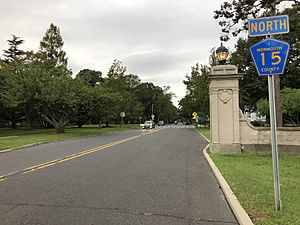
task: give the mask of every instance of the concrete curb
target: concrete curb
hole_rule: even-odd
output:
[[[209,143],[210,143],[210,140],[206,137],[194,127],[197,132]]]
[[[234,214],[240,225],[253,225],[253,223],[248,215],[244,209],[241,205],[223,176],[222,175],[219,170],[214,163],[207,152],[207,150],[210,146],[210,144],[209,144],[204,148],[203,153],[210,167],[219,183],[228,203],[231,209]]]

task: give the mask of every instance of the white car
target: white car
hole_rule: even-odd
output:
[[[154,121],[145,121],[145,122],[142,127],[144,129],[151,129],[155,128],[155,124]]]

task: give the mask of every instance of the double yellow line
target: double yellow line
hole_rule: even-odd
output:
[[[149,131],[151,132],[141,134],[128,138],[113,142],[106,144],[93,148],[77,153],[57,159],[40,164],[30,167],[26,168],[22,170],[13,172],[5,175],[0,176],[0,181],[2,181],[8,178],[9,177],[20,174],[24,174],[32,172],[41,169],[45,168],[64,162],[81,157],[110,147],[135,139],[139,137],[147,135],[152,134],[159,131],[160,129],[159,130]]]

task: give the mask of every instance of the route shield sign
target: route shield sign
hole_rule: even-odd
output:
[[[267,75],[274,75],[283,74],[288,56],[290,45],[286,42],[275,39],[270,38],[261,41],[253,45],[250,49],[251,55],[256,67],[258,74],[262,76]]]

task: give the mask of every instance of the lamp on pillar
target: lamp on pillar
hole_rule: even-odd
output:
[[[220,65],[225,65],[226,63],[227,58],[229,54],[228,49],[226,47],[225,48],[221,42],[221,46],[216,49],[216,58]]]

